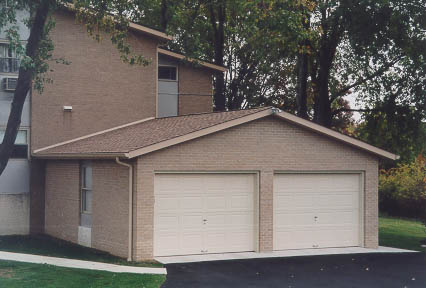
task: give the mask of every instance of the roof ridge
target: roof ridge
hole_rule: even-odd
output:
[[[43,151],[53,148],[65,145],[71,143],[75,142],[89,138],[103,134],[123,128],[124,128],[138,124],[152,120],[156,120],[155,119],[154,117],[149,117],[143,119],[117,126],[107,129],[75,138],[65,141],[61,142],[51,145],[40,148],[33,151],[33,153],[37,153]]]

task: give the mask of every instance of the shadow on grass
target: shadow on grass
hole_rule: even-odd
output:
[[[138,262],[129,262],[125,259],[120,257],[114,256],[106,252],[81,246],[73,243],[42,234],[37,235],[28,235],[23,236],[19,235],[4,236],[0,236],[0,251],[5,251],[9,252],[33,254],[46,256],[57,257],[90,261],[110,263],[113,264],[133,266],[152,267],[163,267],[160,263],[154,261]]]

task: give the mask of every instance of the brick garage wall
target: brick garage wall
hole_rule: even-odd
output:
[[[92,161],[92,228],[91,235],[93,248],[99,249],[121,257],[127,257],[128,237],[128,168],[117,164],[113,161]],[[45,214],[45,233],[58,238],[73,242],[78,244],[78,227],[80,223],[80,165],[78,161],[63,160],[59,161],[47,161],[46,167]]]
[[[195,113],[210,112],[213,110],[212,85],[212,70],[200,67],[194,67],[189,65],[181,64],[179,66],[179,115],[193,114]]]
[[[79,169],[79,161],[74,161],[62,160],[60,161],[47,161],[46,166],[45,195],[45,233],[54,237],[77,243],[78,239],[78,233],[80,206]]]
[[[113,161],[94,161],[92,166],[93,168],[92,229],[92,247],[98,249],[102,250],[121,257],[127,257],[128,253],[128,175],[128,168],[117,164]]]
[[[274,171],[281,170],[310,171],[330,171],[334,170],[357,171],[365,171],[365,238],[365,247],[376,248],[378,244],[378,201],[377,197],[378,169],[378,161],[377,157],[326,137],[285,122],[269,117],[216,133],[143,156],[138,159],[137,200],[137,235],[135,244],[137,260],[153,258],[154,171],[223,171],[227,170],[254,171],[260,171],[260,218],[259,245],[261,251],[272,251],[273,237],[273,179]]]
[[[145,67],[136,65],[131,66],[121,61],[119,52],[109,39],[108,35],[104,35],[104,39],[99,43],[87,35],[84,25],[77,23],[72,13],[61,11],[55,13],[56,27],[50,34],[55,46],[53,58],[63,58],[72,63],[68,65],[50,63],[50,68],[55,70],[47,75],[53,80],[53,84],[46,84],[44,91],[41,95],[34,91],[32,98],[32,150],[70,139],[141,119],[155,116],[156,106],[157,40],[141,34],[132,34],[129,41],[135,53],[142,54],[147,58],[152,60],[152,64]],[[63,105],[73,105],[73,112],[63,112]]]

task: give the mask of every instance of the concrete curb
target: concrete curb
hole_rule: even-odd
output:
[[[6,252],[0,251],[0,260],[6,260],[39,264],[46,264],[63,267],[72,268],[105,271],[119,273],[153,274],[167,275],[167,271],[166,268],[161,268],[141,267],[118,265],[106,263],[99,262],[95,262],[71,259],[64,258],[52,257],[29,254],[16,253]]]

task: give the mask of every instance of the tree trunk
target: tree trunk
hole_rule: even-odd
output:
[[[4,137],[1,145],[0,146],[0,175],[2,174],[12,153],[18,130],[20,126],[23,107],[26,97],[31,88],[33,73],[34,73],[33,69],[25,69],[24,67],[20,67],[17,85],[14,95]],[[55,2],[52,0],[42,0],[35,11],[28,40],[26,47],[26,55],[32,59],[36,57],[41,40],[43,36],[44,27],[47,19],[50,8]]]
[[[329,59],[325,56],[323,52],[320,52],[318,83],[318,87],[315,99],[315,103],[314,108],[315,106],[314,122],[315,122],[326,127],[331,127],[332,117],[331,109],[331,105],[329,97],[329,82],[328,84],[329,79],[330,67],[331,64]]]
[[[296,97],[297,111],[297,115],[308,120],[307,97],[308,69],[308,57],[307,52],[309,41],[306,39],[300,43],[301,49],[297,56],[297,91]],[[306,19],[303,23],[304,29],[309,30],[310,28],[310,14],[306,11],[305,7],[301,4],[300,8]]]
[[[167,0],[162,0],[161,3],[161,27],[164,31],[165,30],[167,29],[168,21],[168,5]]]
[[[224,36],[225,12],[225,5],[226,5],[225,1],[219,1],[221,2],[214,6],[211,3],[210,10],[210,21],[213,28],[214,34],[213,44],[214,48],[214,62],[216,65],[223,66],[224,64],[224,42],[225,34]],[[226,101],[224,93],[225,87],[225,78],[223,72],[219,71],[215,73],[214,92],[214,105],[216,111],[224,111],[225,109]],[[215,8],[217,11],[217,21],[216,17]]]
[[[296,97],[297,111],[297,115],[301,117],[306,119],[308,118],[307,103],[307,92],[308,70],[308,55],[304,52],[298,53],[297,66],[297,93]]]

